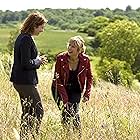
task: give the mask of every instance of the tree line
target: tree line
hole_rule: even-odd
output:
[[[25,11],[13,11],[15,12],[8,10],[4,11],[0,10],[0,24],[16,23],[20,22],[25,19],[30,12],[35,11],[37,10],[41,12],[46,16],[48,20],[48,24],[51,25],[55,26],[61,29],[77,29],[80,25],[85,24],[95,17],[102,16],[106,17],[110,19],[114,19],[116,16],[122,18],[127,18],[131,20],[136,20],[134,21],[139,22],[140,20],[140,8],[139,8],[135,10],[129,5],[128,5],[125,10],[124,10],[117,8],[113,10],[109,9],[110,8],[102,9],[98,9],[100,10],[94,9],[85,9],[81,8],[73,9],[55,9],[47,8],[39,10],[40,9],[29,9]]]

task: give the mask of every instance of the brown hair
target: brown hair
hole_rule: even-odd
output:
[[[68,47],[70,42],[73,42],[75,46],[77,46],[80,52],[81,53],[85,53],[86,47],[84,44],[85,43],[84,39],[80,36],[79,35],[77,36],[71,37],[69,40],[67,47]]]
[[[39,12],[35,12],[28,15],[28,16],[24,21],[20,30],[22,34],[23,33],[27,33],[32,34],[34,31],[34,27],[37,27],[45,23],[47,23],[47,21],[44,15]]]

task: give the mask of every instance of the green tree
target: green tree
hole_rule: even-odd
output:
[[[131,65],[135,62],[135,58],[137,55],[138,51],[140,47],[140,29],[138,25],[134,22],[129,21],[125,20],[117,20],[113,23],[110,23],[108,26],[103,29],[103,31],[98,34],[101,40],[101,44],[102,48],[100,50],[100,54],[102,59],[107,58],[114,58],[123,61],[125,61]]]
[[[109,24],[109,18],[103,17],[104,16],[99,16],[94,18],[87,24],[86,25],[84,29],[85,32],[88,33],[89,36],[95,36],[97,32],[101,30],[106,26]]]
[[[109,59],[104,59],[102,62],[101,61],[97,67],[97,72],[99,77],[105,80],[115,84],[118,85],[118,84],[122,84],[126,86],[131,86],[132,82],[134,78],[134,76],[131,70],[131,68],[129,64],[124,61],[120,61],[116,59],[112,59],[108,60]]]
[[[126,8],[126,12],[133,10],[132,9],[132,8],[129,4]]]

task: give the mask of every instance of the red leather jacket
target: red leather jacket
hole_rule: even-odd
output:
[[[65,88],[67,84],[69,77],[69,67],[68,60],[69,56],[67,52],[63,53],[62,53],[57,56],[55,67],[55,72],[54,74],[53,85],[56,89],[57,87],[58,92],[60,95],[62,99],[64,104],[68,102],[68,96]],[[92,77],[93,78],[91,71],[90,65],[90,61],[88,57],[84,54],[79,54],[79,62],[78,75],[78,79],[80,86],[82,92],[85,91],[84,93],[83,96],[87,97],[89,99],[91,88],[91,86],[93,81]],[[85,87],[85,90],[84,89]]]

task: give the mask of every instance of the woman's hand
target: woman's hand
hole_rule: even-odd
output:
[[[88,101],[89,99],[88,98],[84,96],[82,102],[84,103]]]
[[[65,110],[69,110],[72,104],[73,103],[67,102],[68,103],[64,104],[64,107],[67,109]]]
[[[45,55],[41,55],[40,57],[42,62],[41,64],[47,64],[48,62],[47,57]]]

